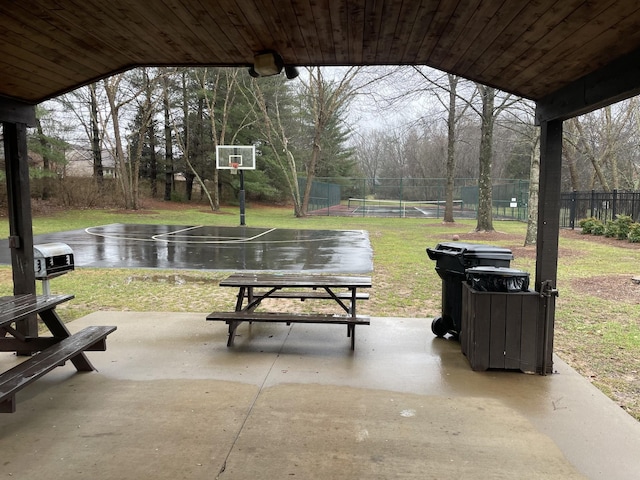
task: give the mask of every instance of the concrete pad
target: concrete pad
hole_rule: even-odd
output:
[[[549,437],[537,431],[523,416],[493,399],[443,397],[321,385],[280,385],[263,390],[227,462],[222,479],[290,478],[321,479],[375,479],[406,478],[437,479],[460,478],[489,478],[570,479],[585,478],[572,467]]]
[[[1,419],[0,448],[2,452],[0,471],[13,478],[62,480],[73,479],[208,479],[223,466],[229,448],[258,390],[251,385],[225,382],[170,380],[132,381],[112,379],[100,374],[77,374],[60,383],[41,382],[39,393],[28,399],[21,398],[16,414],[4,414]]]
[[[117,325],[118,330],[107,338],[107,352],[87,352],[99,372],[77,374],[71,364],[59,368],[18,393],[16,414],[0,414],[0,477],[68,479],[161,478],[391,478],[550,478],[635,479],[640,471],[640,424],[556,357],[555,374],[546,377],[505,371],[472,372],[456,341],[435,338],[430,331],[430,319],[372,318],[372,325],[357,327],[356,348],[352,353],[344,325],[241,324],[234,348],[226,348],[227,325],[205,321],[206,313],[171,313],[97,312],[69,324],[72,332],[89,325]],[[0,371],[20,360],[9,354],[0,354]]]

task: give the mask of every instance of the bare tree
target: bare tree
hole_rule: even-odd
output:
[[[149,78],[147,69],[140,70],[132,71],[132,75],[142,74],[145,80],[136,86],[130,80],[126,73],[119,74],[103,80],[103,86],[109,105],[109,116],[113,138],[108,137],[116,164],[117,177],[123,196],[125,209],[139,209],[139,178],[140,162],[143,140],[153,116],[157,99],[150,84],[151,83],[155,85],[159,78],[156,70],[154,78]],[[125,154],[123,133],[125,131],[121,124],[124,109],[138,98],[142,98],[139,109],[141,115],[139,128],[138,132],[132,132],[137,138],[135,153],[129,151]]]
[[[521,99],[513,99],[511,95],[507,95],[500,97],[498,105],[496,105],[496,89],[476,83],[482,103],[481,110],[476,109],[473,105],[471,107],[479,114],[481,119],[479,161],[478,197],[477,225],[475,231],[493,231],[493,200],[492,188],[493,180],[492,173],[493,151],[493,135],[496,120],[501,113],[510,107]]]
[[[195,179],[201,187],[202,191],[207,197],[210,206],[212,210],[216,211],[216,204],[213,199],[202,178],[192,162],[191,139],[192,134],[203,136],[203,130],[200,128],[203,115],[204,103],[204,98],[201,94],[198,99],[197,116],[199,123],[199,131],[193,132],[191,131],[189,119],[189,88],[187,78],[188,71],[182,70],[180,74],[181,81],[182,101],[183,130],[181,135],[177,134],[178,130],[175,125],[175,120],[172,121],[173,127],[176,134],[176,139],[177,145],[181,152],[186,165],[189,171],[185,174],[187,179],[187,183]],[[191,189],[187,186],[187,194],[190,194]]]
[[[369,187],[372,193],[375,193],[375,188],[376,180],[380,174],[385,161],[385,145],[386,141],[385,134],[379,131],[372,131],[358,137],[356,144],[356,159],[361,170],[365,177],[369,179]]]
[[[241,131],[255,124],[255,117],[249,115],[248,109],[237,124],[233,126],[234,130],[230,132],[230,116],[237,105],[239,88],[238,75],[244,70],[228,68],[212,70],[205,68],[196,70],[196,76],[203,91],[210,122],[211,136],[213,143],[212,147],[214,151],[218,145],[234,145]],[[220,202],[217,187],[213,193],[213,210],[219,210]],[[218,170],[213,168],[212,183],[217,186],[219,174]]]
[[[493,131],[495,119],[495,89],[478,84],[478,87],[482,101],[481,126],[481,137],[479,161],[478,196],[478,201],[477,222],[476,231],[493,231],[492,194],[492,178],[491,171],[492,163]]]
[[[125,156],[121,129],[120,124],[120,111],[123,105],[133,100],[131,97],[126,101],[120,101],[118,98],[120,84],[124,77],[124,74],[119,74],[103,80],[103,87],[107,97],[110,109],[112,129],[114,138],[112,139],[113,149],[113,156],[115,160],[116,175],[120,184],[123,195],[125,208],[130,209],[137,209],[137,199],[134,198],[132,180],[128,167],[130,165]]]
[[[297,218],[305,215],[302,205],[302,199],[300,194],[296,159],[290,144],[289,137],[282,115],[280,104],[280,96],[287,96],[281,84],[276,83],[278,79],[273,82],[274,89],[271,93],[269,104],[262,85],[263,80],[253,78],[250,91],[253,96],[252,106],[259,119],[257,126],[266,144],[270,146],[276,163],[283,174],[294,205],[294,213]]]
[[[313,131],[313,136],[311,148],[311,154],[305,166],[306,174],[306,183],[302,200],[301,211],[302,215],[306,215],[308,208],[313,181],[321,154],[321,147],[326,129],[334,116],[339,114],[349,103],[357,92],[362,89],[365,85],[356,85],[354,80],[363,67],[349,67],[336,81],[327,81],[323,74],[323,69],[319,67],[307,68],[308,80],[302,79],[303,95],[309,103],[312,117]]]
[[[577,171],[572,170],[581,159],[587,159],[593,169],[589,183],[589,189],[594,189],[597,182],[605,192],[622,188],[621,179],[626,176],[621,172],[620,158],[622,153],[628,151],[628,139],[633,137],[633,116],[637,114],[637,99],[631,99],[624,102],[595,111],[568,121],[569,128],[566,136],[569,140],[572,150],[573,158],[569,165],[572,181],[576,182]]]
[[[527,206],[528,206],[527,230],[525,235],[524,246],[535,244],[537,240],[538,201],[539,195],[540,147],[540,129],[534,125],[535,107],[532,102],[522,100],[511,105],[505,112],[504,119],[499,126],[503,136],[508,138],[508,143],[511,143],[511,154],[516,164],[510,167],[516,171],[522,172],[521,167],[521,158],[526,156],[527,160],[529,183]]]
[[[459,93],[458,88],[460,78],[447,73],[446,77],[440,76],[434,79],[431,74],[417,67],[414,68],[428,84],[429,88],[421,90],[435,95],[437,99],[445,109],[447,116],[446,120],[447,132],[446,170],[445,199],[445,208],[443,221],[446,223],[453,223],[454,219],[453,208],[456,166],[457,125],[465,114],[467,109],[472,104],[474,94],[472,93],[470,97],[465,98]],[[462,99],[462,108],[458,110],[458,101]],[[446,99],[441,98],[440,93],[446,93]]]
[[[103,186],[104,172],[102,154],[106,124],[106,111],[105,98],[100,96],[97,82],[82,87],[54,99],[54,101],[61,105],[67,118],[69,113],[76,119],[73,130],[77,132],[79,126],[85,132],[86,138],[79,143],[90,145],[91,156],[93,164],[93,175],[99,188]],[[75,138],[69,142],[82,148],[82,145],[78,145],[79,139]]]

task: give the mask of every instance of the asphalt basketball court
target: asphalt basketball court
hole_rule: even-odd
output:
[[[373,271],[372,251],[367,232],[359,230],[314,230],[259,228],[242,226],[228,227],[205,225],[186,226],[166,225],[111,224],[76,230],[34,236],[34,244],[55,243],[65,243],[74,251],[75,267],[115,268],[149,268],[236,271],[303,271],[307,273],[341,273],[364,274]],[[0,245],[0,264],[11,264],[8,240],[1,240]]]

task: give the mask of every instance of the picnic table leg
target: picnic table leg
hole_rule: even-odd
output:
[[[227,347],[231,347],[234,345],[234,341],[237,327],[238,327],[241,322],[237,321],[231,320],[227,322],[229,326],[229,331],[228,338]]]
[[[349,313],[355,321],[356,315],[356,304],[357,292],[356,288],[350,288],[351,297],[350,302],[350,306]],[[353,324],[348,324],[348,335],[351,339],[351,350],[355,350],[355,323]]]
[[[246,287],[241,286],[238,293],[237,298],[235,309],[235,311],[240,311],[242,310],[242,306],[245,294],[245,291]],[[249,291],[250,295],[252,294],[251,290],[250,292]]]
[[[351,350],[353,351],[355,348],[355,324],[352,324],[351,327],[351,336],[350,334],[351,340]]]
[[[41,319],[49,329],[53,336],[62,339],[71,336],[71,334],[53,308],[49,310],[46,310],[39,313]],[[78,371],[92,371],[96,370],[83,351],[70,358],[70,360]]]
[[[351,295],[351,304],[350,313],[352,317],[356,317],[356,288],[352,288],[350,289]]]

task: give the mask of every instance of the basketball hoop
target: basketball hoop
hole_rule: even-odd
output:
[[[239,163],[233,162],[231,163],[230,164],[230,173],[234,175],[235,175],[238,173]]]

